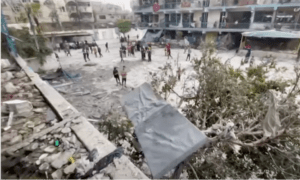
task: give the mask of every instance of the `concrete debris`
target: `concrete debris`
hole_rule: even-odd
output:
[[[43,123],[35,127],[34,128],[34,133],[40,132],[45,126],[47,124]]]
[[[58,170],[57,170],[51,174],[52,178],[55,179],[61,179],[62,175],[63,175],[63,171],[60,169]]]
[[[97,174],[96,174],[92,177],[87,179],[103,179],[104,175],[103,173],[99,173]]]
[[[65,127],[70,128],[71,124],[71,122],[67,122],[69,123],[66,123]]]
[[[76,163],[74,163],[68,166],[64,169],[64,173],[68,175],[68,174],[72,174],[75,170],[76,166]]]
[[[49,163],[55,160],[60,157],[61,153],[60,151],[59,153],[51,155],[45,158],[44,157],[44,161],[49,162]]]
[[[72,144],[76,144],[77,139],[75,134],[72,134],[71,139],[70,137],[70,141]]]
[[[6,69],[4,68],[9,68],[11,65],[8,59],[1,59],[1,70]]]
[[[36,150],[39,146],[39,144],[35,142],[33,143],[28,146],[28,150],[32,150],[30,151]]]
[[[10,134],[4,134],[1,138],[1,142],[3,143],[8,141],[12,139],[10,138],[12,138]]]
[[[83,95],[87,95],[91,93],[89,90],[86,90],[82,92],[71,93],[74,95],[77,95],[82,96]]]
[[[40,165],[41,164],[41,160],[37,160],[35,163],[37,164],[35,165]]]
[[[7,81],[9,81],[14,78],[13,74],[10,72],[8,71],[4,73],[1,73],[1,76],[2,82]]]
[[[39,160],[43,160],[44,158],[48,156],[48,154],[46,153],[44,154],[42,154],[39,158]]]
[[[53,153],[57,148],[53,146],[49,146],[47,147],[42,151],[49,153]]]
[[[63,152],[58,158],[51,163],[51,166],[54,168],[58,169],[62,167],[64,165],[68,163],[68,159],[75,153],[75,149],[71,149],[71,150]]]
[[[22,141],[22,137],[23,136],[19,135],[15,137],[8,143],[11,145],[15,144]]]
[[[63,145],[63,149],[66,150],[70,148],[70,143],[65,139],[67,138],[62,138]]]
[[[81,159],[77,161],[77,164],[76,171],[78,174],[83,175],[91,169],[93,168],[94,164],[95,163],[93,163],[88,160],[87,161],[87,157],[81,157]]]
[[[44,102],[32,102],[33,107],[38,108],[42,107],[46,107],[48,105]]]
[[[47,135],[45,135],[39,138],[41,140],[45,140],[47,137]]]
[[[28,132],[27,130],[21,129],[21,131],[20,129],[18,133],[22,135],[25,134],[29,133]]]
[[[43,113],[45,110],[42,108],[36,108],[38,109],[33,109],[33,112],[38,113]]]
[[[8,82],[8,83],[4,85],[4,89],[6,93],[13,94],[17,92],[18,92],[18,88],[15,86],[14,86],[12,82]]]
[[[62,136],[61,134],[60,134],[54,134],[54,138],[58,139],[63,137]]]
[[[34,123],[35,122],[29,121],[27,122],[22,126],[24,127],[33,128],[35,126]]]
[[[20,78],[22,78],[26,76],[25,72],[22,71],[20,72],[15,73],[15,77]]]
[[[49,163],[46,162],[44,163],[43,164],[39,166],[39,170],[41,171],[45,171],[49,170],[50,166]]]
[[[67,127],[64,128],[60,131],[65,134],[68,133],[72,132],[71,131],[71,129]]]

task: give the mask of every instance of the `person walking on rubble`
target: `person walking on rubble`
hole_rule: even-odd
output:
[[[189,59],[190,60],[191,49],[192,48],[188,47],[188,53],[186,61]]]
[[[117,67],[114,67],[113,74],[116,80],[118,86],[118,84],[121,84],[119,76],[119,71],[118,73]]]
[[[64,49],[67,56],[70,55],[71,57],[70,51],[70,47],[67,41],[65,41],[64,45]]]
[[[246,48],[243,48],[247,50],[247,54],[245,56],[245,63],[248,63],[249,60],[251,55],[251,46],[249,45],[245,47]]]
[[[105,45],[106,49],[106,53],[107,51],[110,52],[108,48],[108,43],[107,41]]]
[[[123,51],[122,47],[120,47],[119,54],[120,52],[121,62],[124,62],[123,55],[124,54]]]
[[[125,66],[123,66],[123,70],[121,71],[121,76],[122,76],[122,86],[123,86],[123,82],[125,84],[125,87],[126,87],[126,77],[127,77],[127,72],[126,73]],[[124,82],[125,82],[125,83]]]
[[[171,46],[169,42],[166,46],[167,50],[168,58],[168,60],[170,56],[173,60],[173,57],[171,55]]]
[[[87,43],[87,42],[86,40],[84,46],[83,44],[83,49],[82,50],[85,62],[87,62],[87,58],[90,62],[89,56],[89,54],[88,50],[89,52],[89,47]]]
[[[97,48],[99,54],[99,57],[103,57],[103,55],[101,53],[101,49],[98,45]]]

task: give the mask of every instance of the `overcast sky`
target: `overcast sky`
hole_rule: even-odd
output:
[[[118,5],[125,8],[125,10],[130,10],[131,12],[130,1],[131,0],[93,0],[95,1],[99,1],[105,3],[109,3]]]

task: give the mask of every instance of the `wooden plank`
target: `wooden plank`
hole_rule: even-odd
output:
[[[72,121],[72,120],[76,119],[76,115],[75,117],[73,116],[72,118],[66,119],[62,121],[56,125],[49,128],[45,129],[38,133],[34,134],[30,137],[24,140],[20,143],[3,149],[1,149],[1,153],[4,153],[6,151],[11,151],[13,152],[24,147],[28,145],[36,139],[37,139],[49,133],[54,130],[58,129],[58,128],[63,126],[68,122]],[[78,117],[80,114],[77,115],[77,116]]]

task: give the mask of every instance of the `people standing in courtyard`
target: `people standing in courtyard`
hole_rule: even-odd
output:
[[[101,53],[101,49],[98,45],[97,48],[99,54],[99,57],[103,57],[103,55]]]
[[[60,52],[60,44],[58,43],[57,42],[56,47],[58,52]]]
[[[137,51],[140,51],[140,42],[137,42]]]
[[[178,74],[178,80],[180,80],[181,74],[181,69],[182,68],[178,67],[177,76]]]
[[[135,57],[134,51],[134,47],[136,46],[132,45],[131,46],[131,54]]]
[[[130,37],[128,34],[128,42]]]
[[[139,39],[139,35],[137,35],[137,41]]]
[[[245,57],[245,63],[248,63],[249,59],[251,55],[251,46],[249,45],[244,48],[247,50],[247,53]]]
[[[118,73],[117,67],[114,67],[113,74],[116,80],[118,86],[118,84],[121,84],[119,76],[119,71]]]
[[[70,55],[71,57],[70,51],[70,47],[67,41],[65,41],[64,46],[65,52],[67,56]]]
[[[149,46],[147,51],[148,55],[148,62],[152,61],[151,60],[151,47]]]
[[[128,57],[131,55],[131,51],[130,53],[131,49],[131,45],[129,43],[127,47]]]
[[[145,50],[143,46],[141,49],[142,60],[145,60]]]
[[[95,55],[96,58],[97,56],[97,48],[95,47],[93,47],[93,51]]]
[[[110,52],[108,48],[108,43],[107,41],[105,45],[106,49],[106,52]]]
[[[186,61],[187,61],[188,58],[190,60],[191,49],[192,48],[188,47],[188,53]]]
[[[124,62],[123,57],[123,50],[121,46],[119,52],[120,54],[121,62]]]
[[[170,56],[173,60],[173,57],[171,55],[171,46],[169,42],[166,47],[167,48],[168,60]]]
[[[87,42],[86,40],[84,46],[83,44],[83,49],[82,50],[85,62],[87,62],[87,58],[90,62],[89,56],[89,51],[88,53],[89,49]]]
[[[123,66],[123,70],[121,71],[121,76],[122,76],[122,86],[123,86],[123,82],[125,84],[125,87],[126,87],[126,77],[127,77],[127,72],[126,73],[125,66]],[[124,82],[125,82],[125,83]]]

